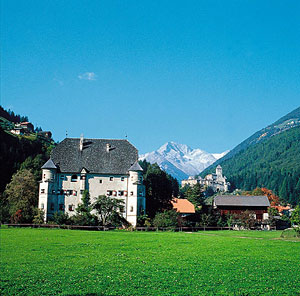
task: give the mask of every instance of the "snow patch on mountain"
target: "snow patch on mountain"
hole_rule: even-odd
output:
[[[157,163],[161,168],[174,177],[181,181],[189,176],[193,176],[198,174],[210,165],[214,163],[218,159],[222,157],[230,151],[226,151],[222,153],[209,153],[200,149],[193,149],[188,146],[184,144],[180,144],[173,142],[167,142],[158,149],[158,150],[144,154],[139,157],[140,160],[146,160],[151,163]]]

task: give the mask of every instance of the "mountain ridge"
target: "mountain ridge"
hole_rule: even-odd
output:
[[[203,150],[199,149],[193,149],[185,144],[180,144],[173,141],[169,141],[164,144],[156,150],[151,152],[140,155],[139,160],[146,160],[152,163],[157,163],[161,168],[174,177],[179,180],[185,179],[189,176],[198,174],[208,166],[213,163],[219,158],[229,152],[225,151],[221,153],[209,153]]]
[[[224,156],[220,158],[214,163],[201,172],[202,176],[212,171],[214,167],[220,164],[221,165],[223,161],[227,160],[235,156],[235,155],[251,146],[264,141],[275,135],[279,134],[291,128],[295,127],[300,126],[300,106],[294,110],[283,116],[279,119],[273,123],[262,129],[256,132],[236,146]]]

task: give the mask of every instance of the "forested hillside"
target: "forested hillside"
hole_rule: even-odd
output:
[[[288,130],[295,127],[300,126],[300,106],[298,108],[289,113],[278,120],[272,124],[266,127],[255,133],[251,136],[238,145],[223,157],[215,162],[211,167],[209,167],[200,174],[202,175],[208,173],[214,167],[226,160],[231,158],[240,152],[246,149],[251,146],[255,145],[264,141],[272,137]]]
[[[239,152],[231,158],[220,162],[223,168],[224,173],[235,188],[246,190],[251,190],[257,187],[265,187],[272,190],[277,194],[285,201],[297,205],[300,201],[300,126],[296,126],[275,135],[263,141],[249,147]],[[215,170],[211,166],[210,171]]]
[[[14,135],[8,131],[13,127],[15,122],[19,122],[24,120],[28,120],[27,116],[16,115],[13,111],[6,111],[0,106],[0,158],[0,194],[4,191],[5,187],[10,181],[12,176],[21,166],[24,161],[27,160],[23,165],[32,170],[35,175],[38,175],[40,171],[38,166],[43,163],[48,159],[50,151],[54,143],[51,139],[45,139],[39,136],[35,133],[31,133],[24,135]]]

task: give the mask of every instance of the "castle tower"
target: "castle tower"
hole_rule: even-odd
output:
[[[216,173],[217,177],[222,177],[222,168],[219,164],[216,168]]]
[[[43,210],[45,215],[45,222],[47,219],[48,213],[55,210],[55,206],[57,206],[57,197],[56,192],[57,188],[56,183],[56,179],[57,168],[51,159],[49,159],[42,167],[42,179],[39,186],[39,209]]]
[[[128,199],[126,212],[127,214],[127,221],[136,227],[137,218],[139,215],[145,212],[146,205],[145,194],[145,187],[143,184],[143,170],[136,160],[129,170],[128,194],[127,199]]]

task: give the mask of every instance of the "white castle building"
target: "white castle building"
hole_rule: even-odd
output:
[[[85,139],[79,138],[67,138],[57,145],[53,150],[50,158],[42,167],[42,177],[39,188],[39,208],[45,211],[45,219],[47,220],[53,216],[55,212],[62,212],[67,213],[71,216],[75,214],[75,210],[81,202],[83,191],[88,190],[92,202],[100,195],[106,195],[110,197],[123,200],[125,209],[123,215],[126,220],[134,226],[136,225],[138,216],[145,211],[145,188],[143,181],[142,169],[138,163],[138,150],[126,140]]]
[[[222,168],[219,164],[216,168],[216,173],[209,174],[204,177],[206,178],[202,178],[199,176],[198,178],[190,177],[186,180],[183,180],[181,184],[183,188],[186,185],[192,186],[196,184],[199,184],[205,186],[210,187],[216,192],[221,191],[225,192],[229,190],[230,184],[225,176],[223,176]]]

